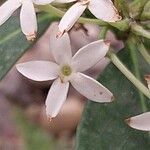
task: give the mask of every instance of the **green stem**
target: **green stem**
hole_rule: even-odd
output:
[[[150,39],[150,32],[146,30],[141,26],[135,23],[132,23],[131,26],[131,30],[134,34],[144,37],[148,39]]]
[[[118,30],[125,31],[129,29],[129,24],[130,20],[129,19],[125,19],[117,22],[107,22],[97,19],[92,19],[81,17],[80,17],[78,21],[80,23],[87,23],[96,24],[102,26],[108,26],[110,25],[118,29]],[[50,14],[51,16],[51,14],[55,15],[60,18],[65,14],[65,12],[60,10],[57,8],[51,5],[38,5],[38,6],[36,5],[37,8],[41,10]]]
[[[50,14],[52,14],[60,18],[64,16],[63,15],[66,13],[63,11],[62,11],[55,7],[51,5],[40,5],[36,6],[36,7],[41,10]],[[107,26],[108,24],[108,23],[101,20],[95,19],[90,19],[82,17],[79,17],[81,18],[77,21],[80,23],[89,23],[96,24],[104,26]]]
[[[108,29],[108,27],[106,26],[102,27],[100,29],[99,39],[105,39]]]
[[[147,51],[145,47],[142,42],[138,43],[140,42],[137,43],[138,49],[139,51],[147,63],[150,65],[150,55]]]
[[[148,88],[144,85],[130,72],[126,66],[124,66],[124,65],[121,61],[116,55],[116,54],[111,51],[110,50],[107,54],[109,58],[116,67],[130,80],[135,86],[136,87],[146,96],[150,99],[150,92]]]
[[[133,45],[132,41],[129,40],[129,41],[128,45],[129,43],[128,48],[129,46],[130,50],[131,57],[133,64],[135,75],[141,82],[141,76],[139,70],[139,63],[137,57],[138,57],[137,54],[137,50],[135,46],[136,45]],[[143,113],[144,112],[148,111],[147,110],[147,107],[145,103],[145,99],[143,93],[142,93],[139,91],[140,100]]]

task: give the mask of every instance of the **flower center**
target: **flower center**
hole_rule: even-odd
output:
[[[61,71],[64,76],[68,76],[71,75],[72,71],[71,67],[66,65],[67,66],[63,66],[61,70]]]

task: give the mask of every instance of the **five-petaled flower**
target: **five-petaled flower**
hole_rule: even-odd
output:
[[[59,37],[62,36],[63,33],[71,29],[74,24],[79,18],[87,7],[95,17],[102,20],[109,22],[113,22],[117,21],[121,19],[121,16],[119,16],[117,9],[116,9],[111,0],[55,0],[59,2],[64,2],[77,1],[77,3],[72,6],[65,14],[61,20],[59,26],[59,31],[58,35]]]
[[[80,72],[85,71],[94,65],[104,57],[109,49],[109,43],[102,40],[98,40],[83,47],[72,57],[72,55],[69,36],[66,32],[62,37],[57,39],[56,36],[51,36],[50,39],[51,44],[50,47],[55,60],[55,62],[47,61],[32,61],[24,63],[19,64],[16,66],[18,71],[23,75],[28,78],[37,81],[44,81],[51,80],[55,79],[48,93],[46,101],[46,111],[47,115],[50,120],[57,115],[61,107],[66,99],[69,87],[70,82],[74,88],[84,96],[96,102],[111,102],[113,99],[113,94],[106,88],[97,81],[86,75]]]
[[[0,7],[0,25],[1,25],[11,16],[13,12],[21,6],[20,19],[20,20],[22,31],[26,36],[29,41],[33,41],[36,37],[37,29],[37,24],[36,15],[33,3],[43,5],[47,4],[53,1],[54,0],[8,0],[1,6]]]
[[[146,113],[141,114],[130,118],[126,120],[127,124],[131,127],[136,129],[146,131],[150,131],[150,112],[146,112]],[[146,75],[145,77],[145,81],[146,80],[148,84],[148,88],[150,89],[150,75]]]

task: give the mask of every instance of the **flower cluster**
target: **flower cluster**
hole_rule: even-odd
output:
[[[37,28],[37,24],[36,15],[34,7],[34,4],[39,5],[45,5],[50,3],[54,1],[58,3],[67,3],[72,2],[78,0],[7,0],[0,8],[0,25],[1,25],[11,16],[14,11],[20,7],[21,7],[20,16],[20,21],[22,32],[26,35],[27,39],[27,40],[32,41],[36,38]],[[96,17],[105,21],[109,21],[114,22],[119,20],[122,18],[118,15],[118,11],[110,0],[80,0],[69,9],[65,14],[61,20],[59,26],[59,30],[58,35],[61,36],[64,32],[69,30],[79,18],[82,14],[84,10],[88,7],[89,9],[93,14]]]
[[[91,43],[85,46],[78,50],[76,54],[73,57],[72,54],[69,36],[67,32],[71,29],[83,13],[87,7],[96,18],[109,22],[115,22],[121,20],[121,16],[119,15],[118,11],[113,4],[111,0],[8,0],[0,6],[0,26],[12,15],[15,10],[21,7],[20,14],[20,23],[22,31],[25,35],[28,41],[32,41],[36,38],[37,34],[37,22],[35,9],[33,4],[40,5],[45,5],[49,4],[53,2],[60,3],[67,3],[74,2],[73,6],[71,6],[61,19],[57,30],[54,30],[50,39],[50,49],[52,52],[54,58],[54,62],[48,61],[33,61],[22,63],[16,65],[17,70],[23,75],[28,78],[35,81],[45,81],[54,80],[48,93],[45,104],[46,104],[46,113],[49,120],[56,116],[59,112],[61,107],[66,100],[70,84],[80,93],[87,98],[93,101],[101,103],[110,102],[114,99],[113,95],[110,91],[97,81],[86,75],[81,73],[95,65],[99,61],[104,58],[107,53],[109,49],[110,43],[104,40],[99,40]],[[150,112],[146,112],[137,116],[132,117],[126,120],[127,124],[131,127],[140,130],[146,131],[150,131]],[[148,88],[150,89],[150,74],[144,77],[148,84]]]
[[[121,19],[116,8],[114,6],[111,0],[55,0],[58,3],[66,3],[73,2],[77,1],[65,14],[62,18],[59,24],[57,31],[54,31],[50,39],[51,43],[53,43],[50,47],[55,60],[55,62],[47,61],[32,61],[24,63],[19,64],[16,66],[18,71],[23,75],[28,78],[32,80],[39,81],[45,81],[54,80],[54,81],[48,93],[46,100],[46,111],[47,115],[50,120],[57,115],[61,107],[66,99],[70,83],[80,93],[87,98],[92,100],[96,102],[111,102],[113,99],[113,95],[110,91],[97,81],[86,75],[80,72],[85,71],[94,65],[104,57],[109,49],[110,44],[108,41],[100,40],[91,43],[83,47],[72,57],[70,41],[67,31],[69,31],[82,14],[87,7],[96,18],[101,19],[105,21],[113,22],[117,21]],[[0,8],[0,25],[2,25],[12,14],[15,10],[21,7],[20,16],[20,22],[22,31],[26,36],[27,40],[32,41],[36,38],[37,28],[36,12],[35,11],[34,4],[39,5],[44,5],[53,2],[54,0],[7,0]]]
[[[20,22],[22,30],[22,31],[26,36],[27,40],[32,41],[36,38],[37,28],[37,24],[36,15],[33,3],[41,5],[44,5],[49,3],[53,0],[7,0],[0,8],[0,25],[1,25],[11,16],[14,11],[20,7],[21,7],[20,16]]]

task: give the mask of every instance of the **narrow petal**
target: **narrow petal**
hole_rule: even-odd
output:
[[[77,73],[72,77],[71,81],[70,81],[74,88],[84,96],[89,99],[96,102],[111,102],[113,99],[113,94],[106,88],[97,81],[88,76],[85,75],[81,73]]]
[[[78,0],[55,0],[55,2],[60,3],[68,3],[73,2]]]
[[[88,69],[94,65],[104,57],[109,49],[110,43],[108,42],[106,42],[102,40],[97,40],[99,41],[96,41],[87,45],[82,48],[76,53],[72,59],[72,65],[75,70],[80,72],[84,71]]]
[[[44,5],[49,4],[55,0],[32,0],[33,2],[34,3],[38,5]]]
[[[31,62],[21,63],[16,65],[17,70],[23,75],[28,78],[32,80],[39,81],[43,81],[50,80],[54,79],[58,77],[58,72],[59,66],[56,64],[52,62],[46,61],[29,61]]]
[[[60,78],[59,78],[55,80],[52,85],[49,91],[46,101],[46,112],[49,119],[53,118],[54,117],[59,113],[60,109],[65,101],[66,99],[69,87],[69,82],[63,83],[61,82]]]
[[[36,16],[34,8],[32,1],[25,0],[24,2],[23,0],[22,9],[21,7],[20,17],[21,27],[24,34],[26,35],[27,39],[27,40],[32,41],[36,38],[37,28],[37,23]]]
[[[75,23],[77,21],[84,11],[86,9],[87,5],[84,5],[80,2],[78,2],[71,7],[70,8],[65,14],[62,18],[60,22],[59,27],[60,32],[59,35],[61,35],[65,32],[70,30]]]
[[[55,30],[55,29],[51,32],[50,41],[50,50],[51,50],[55,60],[58,64],[69,63],[70,63],[72,56],[70,41],[68,33],[65,33],[62,37],[58,38],[56,38],[56,34],[58,30]]]
[[[111,0],[90,0],[90,2],[88,6],[89,9],[93,15],[96,15],[94,16],[105,21],[112,22],[113,22],[117,21],[121,19],[121,15],[120,17],[116,8],[115,8]]]
[[[20,4],[19,0],[10,0],[6,1],[1,7],[0,5],[0,25],[2,25],[12,14],[17,8],[21,6],[21,2]]]
[[[141,114],[137,116],[132,117],[126,120],[127,124],[131,127],[136,129],[146,131],[150,131],[150,112],[146,112],[146,113]]]

